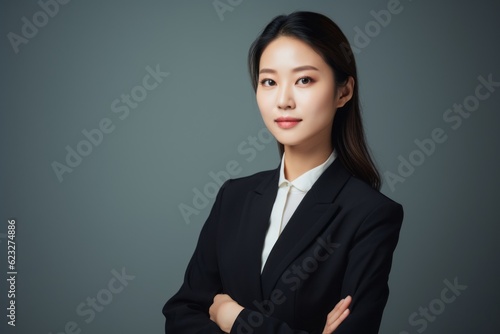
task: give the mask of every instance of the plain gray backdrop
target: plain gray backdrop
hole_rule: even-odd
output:
[[[61,1],[2,1],[0,12],[1,36],[1,94],[0,103],[1,159],[0,292],[2,333],[63,333],[78,329],[83,333],[163,333],[162,306],[178,289],[218,186],[214,178],[223,178],[228,164],[238,164],[235,178],[278,166],[278,149],[265,133],[247,72],[246,58],[249,45],[273,16],[298,10],[320,11],[337,22],[357,51],[360,92],[368,141],[384,179],[383,193],[404,205],[405,217],[390,279],[390,295],[380,332],[392,334],[417,333],[497,333],[500,322],[498,217],[500,69],[500,5],[499,1],[457,1],[401,0],[397,7],[395,0],[357,1],[242,0],[201,1]],[[7,325],[7,226],[9,218],[16,218],[16,328]],[[93,134],[93,144],[83,133]]]

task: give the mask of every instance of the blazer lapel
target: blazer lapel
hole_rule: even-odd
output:
[[[243,283],[244,290],[242,295],[248,303],[252,303],[256,298],[262,299],[262,291],[260,275],[261,271],[261,256],[265,238],[269,225],[269,220],[278,189],[279,171],[279,167],[258,184],[253,190],[248,193],[242,213],[241,220],[235,240],[239,249],[243,250],[240,260],[243,265],[237,271],[238,278]]]
[[[267,260],[261,276],[262,291],[264,299],[269,297],[276,283],[289,265],[300,255],[302,251],[314,241],[326,225],[337,212],[340,207],[333,201],[350,176],[349,172],[344,168],[338,158],[323,173],[303,199],[290,219],[274,246]],[[266,207],[260,214],[260,219],[267,219],[267,227],[269,223],[269,218],[277,191],[277,183],[266,185],[276,189],[273,193],[269,189],[264,192],[268,196],[262,196],[262,200],[270,203],[258,203]],[[254,251],[261,255],[266,229],[261,237],[262,241],[259,245],[259,249]]]

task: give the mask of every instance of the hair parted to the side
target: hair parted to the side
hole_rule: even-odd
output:
[[[256,92],[258,83],[260,58],[265,48],[275,39],[281,36],[294,37],[304,42],[317,52],[332,69],[335,77],[336,86],[344,86],[349,76],[353,77],[355,83],[352,99],[342,107],[337,109],[333,124],[331,141],[338,158],[349,172],[368,183],[374,188],[379,190],[381,185],[380,175],[370,155],[367,144],[362,123],[359,99],[356,63],[348,40],[339,27],[327,17],[319,13],[299,11],[286,15],[281,15],[274,18],[251,45],[248,56],[248,65],[253,87]],[[284,146],[278,142],[280,157],[284,152]]]

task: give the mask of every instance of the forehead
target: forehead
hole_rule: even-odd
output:
[[[280,36],[267,45],[262,54],[260,60],[260,67],[272,67],[281,68],[294,67],[304,65],[311,65],[323,67],[329,67],[324,61],[320,54],[319,54],[310,46],[306,43],[296,38],[287,36]]]

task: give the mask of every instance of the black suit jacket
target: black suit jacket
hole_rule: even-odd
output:
[[[337,158],[323,173],[302,200],[274,246],[261,275],[261,255],[272,209],[278,188],[279,168],[226,182],[220,189],[208,218],[202,229],[197,246],[187,268],[184,281],[180,289],[164,306],[163,313],[166,318],[166,334],[223,333],[216,324],[209,319],[208,310],[216,293],[226,293],[245,308],[238,317],[230,333],[321,333],[328,314],[339,300],[350,294],[353,298],[350,308],[351,313],[334,333],[365,334],[377,333],[389,293],[388,282],[393,253],[396,246],[403,217],[402,207],[348,172]]]

